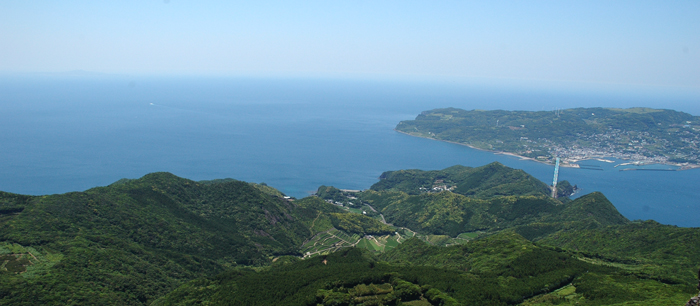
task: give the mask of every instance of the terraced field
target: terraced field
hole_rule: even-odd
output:
[[[395,235],[375,236],[365,236],[358,242],[356,246],[377,252],[383,252],[388,251],[396,247],[401,243],[410,238],[414,237],[434,245],[440,245],[442,246],[467,243],[470,240],[474,239],[478,235],[464,234],[454,238],[442,235],[426,235],[418,234],[407,229],[398,229]]]
[[[0,243],[0,276],[4,273],[24,274],[26,276],[32,275],[38,272],[44,271],[59,262],[63,257],[61,254],[52,254],[45,252],[43,254],[37,250],[31,247],[24,247],[18,244],[10,243]]]
[[[397,240],[401,239],[399,235],[386,235],[384,236],[367,236],[361,239],[361,241],[356,245],[359,247],[368,249],[372,251],[381,252],[387,251],[399,245],[400,242]]]
[[[415,237],[421,240],[433,245],[444,246],[467,243],[469,241],[477,238],[482,233],[475,232],[463,233],[454,238],[444,235],[426,235],[414,232],[409,229],[405,228],[400,228],[398,233],[402,238],[397,241],[400,243],[409,238]]]
[[[367,249],[374,252],[383,252],[388,251],[396,247],[401,243],[408,239],[415,237],[430,244],[444,246],[458,244],[463,244],[477,237],[479,233],[464,233],[455,238],[443,235],[427,235],[419,234],[405,228],[399,228],[395,234],[391,235],[377,236],[369,235],[362,237],[356,234],[351,235],[335,228],[319,233],[308,241],[302,246],[302,252],[305,258],[318,255],[325,255],[341,248],[354,246]]]
[[[302,247],[302,252],[305,258],[316,255],[324,255],[344,247],[348,247],[355,246],[361,238],[358,234],[350,235],[344,232],[334,228],[318,234],[305,243]]]

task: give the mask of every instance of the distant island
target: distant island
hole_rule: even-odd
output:
[[[413,120],[400,121],[395,130],[409,135],[447,141],[467,145],[474,148],[510,154],[552,164],[556,158],[560,158],[563,166],[577,167],[580,160],[613,158],[629,160],[632,165],[667,164],[687,169],[700,167],[700,117],[672,110],[644,108],[580,108],[545,111],[464,110],[455,108],[446,108],[424,111]]]

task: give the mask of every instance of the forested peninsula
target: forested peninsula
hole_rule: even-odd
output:
[[[346,190],[321,185],[315,195],[300,199],[290,198],[270,186],[233,180],[193,181],[167,173],[152,173],[138,179],[123,179],[108,186],[64,194],[31,196],[0,192],[0,305],[500,305],[682,305],[697,292],[697,271],[700,260],[700,229],[663,225],[653,221],[631,221],[621,215],[602,193],[595,192],[573,199],[567,197],[572,190],[563,187],[558,198],[551,198],[549,186],[523,171],[493,163],[478,168],[455,166],[440,170],[426,171],[414,169],[386,172],[367,190]]]
[[[410,135],[453,142],[485,150],[507,153],[552,164],[556,158],[560,158],[564,166],[578,167],[577,161],[589,159],[602,159],[611,157],[628,161],[634,165],[665,164],[677,166],[681,169],[700,167],[700,117],[672,110],[644,108],[617,109],[613,108],[580,108],[545,111],[464,110],[455,108],[425,110],[413,120],[401,121],[394,130]]]

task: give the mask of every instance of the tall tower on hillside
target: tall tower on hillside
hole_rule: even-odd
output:
[[[557,157],[555,162],[555,166],[553,182],[552,187],[552,196],[553,198],[557,198],[557,189],[558,175],[560,162],[560,158]]]

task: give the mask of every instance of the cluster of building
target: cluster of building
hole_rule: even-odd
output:
[[[576,141],[569,144],[555,143],[546,139],[540,139],[533,141],[525,138],[520,140],[528,143],[527,148],[535,145],[549,152],[551,156],[559,157],[566,163],[574,163],[579,160],[610,157],[628,160],[634,160],[644,164],[671,164],[684,165],[700,163],[700,135],[686,128],[680,128],[669,137],[663,138],[647,132],[635,132],[611,129],[603,133],[589,135],[577,134]],[[537,159],[548,159],[552,157],[541,156]],[[679,162],[678,157],[684,160]],[[671,142],[668,138],[674,139]]]
[[[436,192],[447,191],[451,191],[456,188],[454,187],[456,186],[450,186],[445,183],[444,180],[436,180],[430,188],[422,187],[418,189],[422,192]]]

